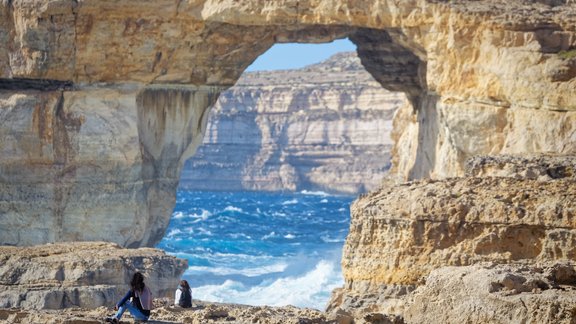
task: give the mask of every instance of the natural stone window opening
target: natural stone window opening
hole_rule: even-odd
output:
[[[243,273],[252,273],[251,284],[244,289],[261,291],[260,295],[277,288],[260,280],[275,282],[288,281],[285,285],[302,285],[304,278],[322,272],[326,273],[316,281],[328,280],[329,284],[324,284],[310,296],[323,295],[325,299],[319,304],[297,304],[304,307],[324,308],[332,289],[341,286],[340,253],[348,227],[349,204],[355,195],[379,187],[390,165],[392,119],[396,110],[407,102],[404,93],[385,90],[363,66],[355,51],[334,54],[322,61],[297,69],[270,71],[246,71],[235,86],[221,93],[217,102],[211,109],[203,144],[199,146],[194,157],[187,162],[182,172],[176,210],[166,236],[159,246],[176,254],[185,255],[191,250],[199,251],[191,257],[189,278],[201,299],[256,304],[262,303],[247,292],[234,290],[235,285],[242,283]],[[327,192],[347,195],[345,204],[323,212],[327,220],[336,217],[344,220],[339,231],[326,235],[323,249],[331,248],[329,256],[301,259],[296,254],[322,254],[299,241],[298,236],[307,234],[284,232],[273,216],[269,221],[278,228],[262,234],[255,229],[261,226],[252,214],[252,206],[236,205],[228,200],[230,195],[212,195],[213,199],[223,200],[219,207],[208,202],[200,207],[187,203],[192,197],[185,190],[202,191],[194,193],[194,199],[205,199],[211,191]],[[252,257],[250,247],[256,241],[289,246],[290,242],[272,242],[276,240],[293,240],[306,246],[297,252],[292,248],[279,247],[278,250],[289,250],[290,257],[277,258],[283,262],[261,265],[256,262],[238,270],[240,262],[230,266],[239,250]],[[212,234],[219,237],[218,247],[214,248],[206,231],[220,217],[238,217],[238,222],[251,224],[248,228],[238,223],[230,233],[224,220]],[[309,205],[314,200],[332,202],[329,196],[312,199],[293,195],[276,201],[266,193],[262,193],[261,200],[270,201],[280,208],[306,200]],[[205,252],[211,248],[215,255],[226,255],[227,261],[216,261],[217,256],[211,257],[209,266],[203,260]],[[286,214],[292,223],[307,223],[299,209],[295,214]],[[290,295],[308,294],[301,287],[286,287],[298,292]],[[231,236],[237,235],[236,248],[228,248]],[[259,192],[245,195],[251,202]],[[189,247],[180,242],[190,240]],[[259,273],[267,269],[273,273]],[[273,303],[277,300],[267,300],[267,304]],[[312,223],[305,227],[320,226]],[[221,296],[227,296],[225,300],[218,300]],[[283,296],[281,291],[273,296]],[[284,228],[293,229],[287,223]]]
[[[220,94],[219,100],[211,109],[209,122],[204,137],[204,144],[199,147],[194,156],[185,164],[180,181],[180,187],[197,190],[236,190],[291,191],[316,190],[349,194],[357,194],[377,188],[390,164],[392,118],[395,112],[404,102],[404,93],[386,91],[361,64],[368,64],[373,68],[379,64],[384,64],[390,68],[391,63],[377,60],[374,53],[380,49],[360,49],[369,59],[361,61],[353,51],[335,54],[322,63],[318,62],[298,69],[279,69],[275,71],[255,71],[249,66],[235,86]],[[402,75],[407,72],[396,67],[391,76],[381,70],[376,75],[389,81],[395,89],[402,90],[401,82],[414,81]],[[323,44],[304,44],[304,53],[313,54],[314,47],[327,46]],[[258,58],[253,66],[262,65]],[[261,57],[269,56],[266,51]],[[275,52],[274,46],[268,51]],[[356,49],[352,44],[348,49]]]

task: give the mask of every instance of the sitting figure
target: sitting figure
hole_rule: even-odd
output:
[[[192,292],[190,287],[187,281],[185,280],[181,280],[178,288],[175,293],[175,306],[179,306],[183,308],[188,308],[192,307]]]
[[[131,288],[121,300],[116,304],[114,309],[118,312],[112,317],[105,318],[107,322],[115,323],[119,323],[122,316],[127,309],[136,321],[148,321],[152,307],[152,295],[150,289],[144,284],[144,277],[141,272],[136,272],[133,277],[130,283]]]

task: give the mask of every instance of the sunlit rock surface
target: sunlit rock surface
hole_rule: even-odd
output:
[[[538,264],[527,266],[486,264],[464,267],[447,267],[433,271],[426,279],[426,284],[414,292],[410,307],[405,311],[404,319],[406,323],[572,323],[575,317],[576,289],[576,274],[573,262],[560,262]]]
[[[462,175],[466,158],[479,154],[542,152],[574,153],[575,147],[576,74],[574,53],[575,47],[576,5],[571,1],[427,1],[423,0],[366,2],[289,0],[278,2],[246,1],[115,1],[21,0],[1,2],[0,9],[0,42],[1,112],[0,170],[1,178],[0,217],[1,244],[26,245],[55,241],[108,240],[130,247],[155,245],[164,234],[174,202],[174,195],[183,163],[201,142],[208,110],[223,89],[234,84],[245,68],[256,58],[276,42],[325,42],[348,36],[358,47],[358,54],[365,68],[384,88],[405,93],[410,103],[395,117],[393,170],[403,179]],[[94,230],[79,231],[74,224],[86,224]],[[38,80],[44,82],[30,90],[29,79]]]
[[[437,267],[468,264],[486,260],[506,263],[574,259],[574,181],[567,171],[562,177],[539,178],[523,177],[450,178],[466,174],[465,160],[476,155],[543,153],[574,154],[576,150],[576,5],[573,0],[465,0],[349,1],[331,0],[237,1],[174,1],[18,0],[0,2],[0,244],[25,245],[62,241],[107,240],[131,247],[155,245],[167,227],[182,166],[202,141],[209,109],[221,91],[235,83],[245,68],[276,42],[325,42],[348,36],[357,46],[362,65],[384,88],[405,93],[409,102],[397,112],[394,122],[393,170],[401,180],[431,178],[447,180],[422,180],[376,191],[359,199],[352,208],[352,222],[343,261],[346,284],[340,299],[342,304],[360,303],[371,312],[403,312],[407,307],[401,298]],[[386,290],[398,298],[386,299]],[[560,319],[554,315],[548,320],[555,323]]]
[[[57,309],[74,307],[93,308],[104,306],[110,307],[120,300],[129,288],[130,279],[137,270],[143,273],[147,284],[155,298],[172,296],[181,276],[187,268],[187,261],[166,255],[163,251],[149,248],[131,249],[124,249],[115,244],[98,242],[76,242],[72,244],[65,243],[43,245],[32,247],[0,247],[0,308],[17,307],[27,309]]]
[[[438,180],[422,180],[389,186],[362,196],[354,202],[351,208],[351,225],[344,249],[342,264],[346,283],[344,289],[334,293],[330,306],[330,310],[341,308],[357,315],[370,311],[398,314],[403,314],[410,293],[417,287],[428,283],[427,277],[433,270],[448,266],[464,266],[486,262],[528,265],[563,260],[576,260],[576,227],[573,222],[576,211],[576,182],[574,178],[574,156],[504,156],[479,157],[468,162],[467,177]]]
[[[322,63],[301,69],[245,73],[235,86],[222,93],[211,113],[204,141],[193,158],[188,161],[182,173],[180,184],[182,188],[201,190],[263,190],[270,191],[291,190],[316,190],[351,194],[374,189],[379,186],[390,165],[392,119],[395,111],[406,98],[400,93],[387,91],[367,73],[354,52],[335,55]]]
[[[111,241],[127,247],[152,246],[162,238],[169,221],[169,214],[174,205],[180,167],[200,142],[202,132],[208,114],[201,108],[214,102],[218,94],[211,88],[173,88],[95,87],[72,91],[44,91],[22,90],[0,91],[0,182],[0,242],[9,245],[29,245],[63,241]]]

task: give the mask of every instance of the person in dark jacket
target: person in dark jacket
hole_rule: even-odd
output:
[[[114,316],[106,318],[106,322],[119,323],[120,319],[125,311],[128,310],[136,321],[148,321],[152,307],[152,295],[150,289],[144,284],[144,277],[141,272],[136,272],[133,277],[130,283],[130,289],[122,299],[116,304],[114,309],[118,311]]]
[[[192,291],[187,281],[185,280],[181,280],[178,288],[175,293],[175,306],[179,306],[184,308],[188,308],[192,307]]]

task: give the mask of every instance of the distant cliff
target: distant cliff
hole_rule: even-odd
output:
[[[388,92],[367,73],[355,53],[340,53],[321,63],[296,70],[245,73],[234,87],[223,93],[211,112],[203,145],[199,147],[195,156],[186,163],[179,186],[189,189],[216,190],[264,190],[269,191],[320,190],[344,193],[357,193],[376,188],[390,166],[392,117],[404,99],[404,94]]]

